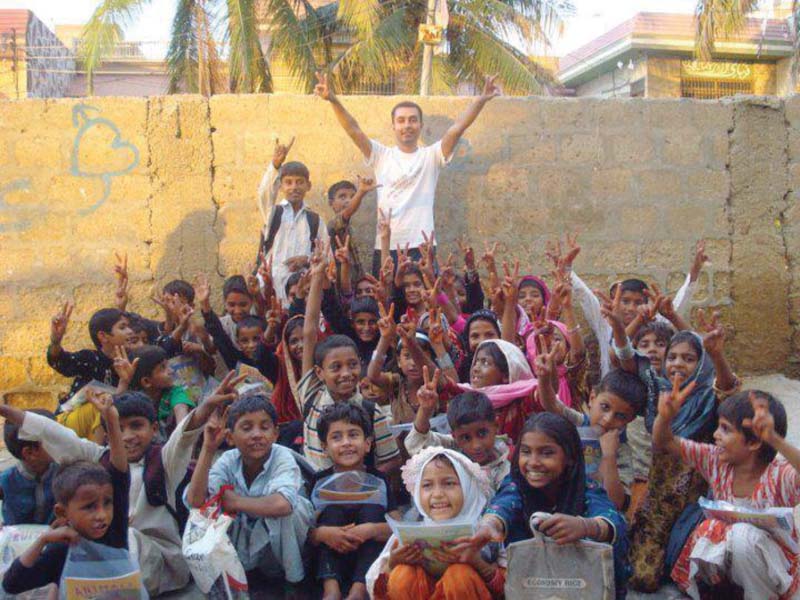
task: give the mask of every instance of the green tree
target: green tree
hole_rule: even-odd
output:
[[[222,91],[243,92],[272,92],[272,75],[258,36],[260,24],[270,30],[270,58],[281,61],[308,92],[312,91],[317,69],[328,69],[339,90],[346,92],[361,84],[383,84],[393,76],[403,92],[417,92],[423,45],[417,41],[418,26],[426,21],[426,0],[340,0],[315,9],[308,0],[177,0],[167,61],[170,78],[169,92],[184,91],[211,94]],[[553,81],[551,75],[516,46],[535,43],[545,47],[563,25],[563,16],[572,11],[571,0],[447,0],[451,17],[447,33],[449,52],[435,59],[432,92],[451,93],[458,82],[481,82],[486,74],[497,74],[508,93],[534,93]],[[122,29],[135,19],[148,0],[102,0],[83,31],[81,51],[88,77],[88,91],[92,94],[93,76],[121,38]]]
[[[704,60],[710,60],[713,54],[715,43],[718,38],[724,38],[733,36],[743,28],[746,22],[747,15],[756,9],[762,0],[698,0],[695,12],[696,18],[696,49],[698,56]]]

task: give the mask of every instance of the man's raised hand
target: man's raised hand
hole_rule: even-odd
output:
[[[336,97],[328,81],[328,73],[318,71],[316,73],[317,83],[314,89],[315,94],[324,100],[329,101],[333,101]]]
[[[74,308],[74,304],[68,301],[65,301],[58,313],[51,319],[51,344],[59,346],[66,332],[70,318]]]
[[[481,98],[487,101],[492,99],[495,97],[502,95],[502,90],[497,82],[498,76],[494,75],[492,76],[486,76],[484,82],[484,86]]]

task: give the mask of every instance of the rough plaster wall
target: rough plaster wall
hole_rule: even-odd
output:
[[[583,251],[574,268],[593,286],[605,287],[622,275],[640,275],[674,292],[685,277],[696,239],[705,238],[712,263],[700,278],[696,305],[722,308],[732,332],[731,351],[740,371],[793,370],[800,318],[795,268],[800,246],[794,219],[795,189],[800,189],[800,105],[796,100],[746,99],[725,103],[664,100],[516,99],[493,100],[469,132],[440,179],[436,214],[442,258],[454,248],[454,239],[466,233],[480,249],[482,239],[500,242],[504,252],[520,259],[526,271],[545,272],[542,256],[545,241],[569,228],[580,228]],[[62,296],[78,302],[64,345],[70,350],[89,346],[86,326],[92,311],[111,302],[113,251],[129,252],[133,310],[155,318],[150,290],[174,277],[192,278],[198,271],[210,272],[218,305],[222,275],[243,271],[254,258],[261,225],[254,194],[278,136],[283,142],[297,136],[291,158],[308,163],[313,185],[308,204],[329,218],[324,192],[334,181],[367,172],[357,150],[337,125],[330,108],[317,98],[287,95],[249,96],[114,98],[0,103],[0,391],[12,404],[52,406],[67,382],[53,373],[44,361],[49,319]],[[388,115],[395,98],[363,97],[344,99],[366,132],[385,143],[393,142]],[[425,98],[425,140],[437,140],[470,101],[460,98]],[[364,260],[369,261],[375,224],[374,198],[368,198],[354,222]]]

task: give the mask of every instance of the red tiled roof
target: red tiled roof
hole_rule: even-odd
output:
[[[6,34],[10,34],[12,30],[16,30],[16,35],[21,37],[24,40],[26,36],[27,28],[29,22],[33,15],[31,11],[27,10],[7,9],[0,9],[0,35]]]
[[[696,31],[695,18],[693,14],[659,13],[639,13],[630,19],[615,27],[564,57],[560,63],[560,70],[563,71],[588,58],[605,48],[628,37],[640,36],[685,39],[694,39]],[[743,30],[730,39],[758,44],[762,41],[778,41],[785,42],[793,38],[786,20],[767,19],[763,35],[762,30],[763,19],[747,18]]]

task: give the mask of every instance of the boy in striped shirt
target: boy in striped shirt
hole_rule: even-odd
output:
[[[304,455],[316,469],[328,469],[332,464],[320,441],[317,429],[320,415],[325,407],[341,402],[346,402],[363,407],[372,418],[374,435],[376,467],[385,473],[400,465],[399,451],[389,428],[388,418],[371,402],[363,398],[359,390],[361,363],[355,343],[347,336],[333,335],[317,344],[318,327],[323,288],[328,282],[326,275],[327,261],[327,250],[318,246],[311,259],[311,284],[307,299],[303,335],[302,378],[298,385],[299,399],[303,407],[304,427]]]

